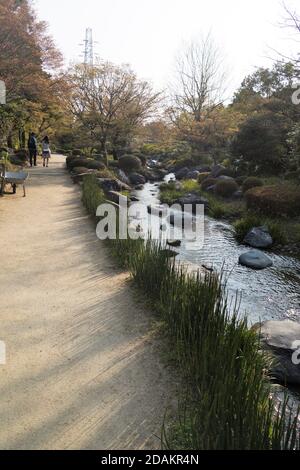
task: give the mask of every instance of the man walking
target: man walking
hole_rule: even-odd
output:
[[[28,147],[30,159],[30,166],[32,167],[34,163],[34,166],[37,166],[37,149],[38,151],[37,144],[37,140],[35,135],[32,131],[29,136],[28,143]]]

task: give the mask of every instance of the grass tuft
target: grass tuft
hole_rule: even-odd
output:
[[[268,227],[268,229],[273,239],[275,245],[284,245],[287,241],[287,235],[282,223],[279,220],[269,219],[259,215],[250,213],[247,213],[245,216],[235,222],[234,225],[236,237],[239,242],[242,242],[249,231],[254,227],[259,227],[264,226]]]

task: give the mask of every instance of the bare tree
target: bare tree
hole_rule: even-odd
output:
[[[220,53],[209,34],[206,38],[202,39],[198,42],[193,41],[186,45],[184,49],[179,53],[176,59],[176,76],[175,81],[171,88],[172,105],[170,109],[172,115],[175,120],[182,114],[186,113],[192,116],[195,121],[199,122],[213,109],[221,104],[224,100],[225,85],[226,77],[223,68],[223,64]]]
[[[280,27],[285,28],[291,30],[292,34],[292,38],[296,43],[300,43],[300,17],[299,13],[291,8],[284,2],[283,3],[284,17],[281,23],[280,22]],[[281,56],[281,61],[284,62],[288,61],[292,63],[295,67],[298,73],[300,72],[300,52],[296,55],[287,55],[275,50],[275,52]]]

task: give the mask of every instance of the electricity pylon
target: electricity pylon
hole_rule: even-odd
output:
[[[84,64],[86,65],[93,66],[94,64],[94,48],[93,33],[91,28],[87,28],[86,30],[86,34],[84,42],[85,47],[84,52]]]

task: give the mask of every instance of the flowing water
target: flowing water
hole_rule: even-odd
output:
[[[229,297],[234,301],[238,291],[241,303],[240,312],[247,315],[250,324],[271,319],[291,319],[300,322],[300,260],[292,257],[284,256],[268,252],[273,262],[273,267],[260,271],[256,271],[239,265],[238,260],[240,255],[250,249],[248,247],[238,244],[235,239],[232,226],[225,222],[215,220],[205,215],[204,247],[202,244],[202,236],[197,237],[194,242],[183,240],[181,247],[174,250],[178,253],[177,260],[188,264],[196,269],[203,266],[212,267],[218,271],[224,270],[227,280],[227,288]],[[142,190],[132,193],[145,205],[159,205],[159,184],[147,183]]]
[[[247,315],[249,325],[272,319],[278,320],[289,319],[300,322],[300,260],[293,257],[279,255],[267,251],[273,262],[273,267],[260,271],[256,271],[239,265],[238,261],[241,254],[249,250],[249,247],[238,244],[235,239],[233,227],[228,223],[205,216],[204,227],[204,246],[200,235],[194,242],[183,240],[180,248],[174,248],[178,255],[177,260],[196,270],[205,266],[219,271],[223,270],[226,276],[229,301],[235,302],[237,295],[240,301],[240,313]],[[147,183],[142,190],[132,192],[143,205],[159,206],[159,184]],[[288,394],[291,406],[296,410],[300,404],[300,388],[289,387]],[[278,388],[277,399],[282,400],[284,396],[284,389]],[[143,216],[137,222],[143,227]],[[173,174],[166,178],[167,182]]]

